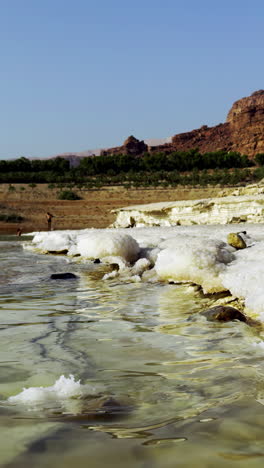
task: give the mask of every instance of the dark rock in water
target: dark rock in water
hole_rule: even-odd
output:
[[[62,250],[57,251],[49,250],[48,252],[49,254],[58,255],[66,255],[68,253],[68,249],[64,249]]]
[[[113,414],[119,413],[125,411],[127,411],[127,408],[119,402],[113,398],[112,397],[108,398],[104,401],[102,401],[101,408],[98,410],[110,414],[108,413]]]
[[[100,264],[101,262],[99,258],[96,258],[93,263],[96,264]]]
[[[107,420],[112,419],[119,418],[126,415],[132,411],[132,406],[130,405],[124,404],[111,397],[101,397],[90,400],[82,402],[82,407],[79,412],[75,414],[59,412],[53,412],[51,417],[56,419],[65,421],[81,423],[83,424],[92,420]]]
[[[54,280],[61,279],[65,280],[72,279],[76,279],[79,277],[72,273],[67,272],[69,273],[62,273],[52,274],[50,277],[50,279]]]
[[[207,320],[212,321],[226,322],[234,320],[238,320],[243,322],[247,322],[247,318],[243,313],[236,309],[232,307],[228,306],[217,306],[212,308],[211,308],[201,313]]]
[[[117,263],[113,263],[109,265],[112,272],[113,271],[118,271],[120,267],[119,266]]]

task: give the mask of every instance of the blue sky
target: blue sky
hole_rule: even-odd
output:
[[[264,2],[256,0],[249,1],[225,0],[218,2],[203,0],[136,0],[132,2],[124,0],[0,0],[0,159],[24,156],[48,156],[59,153],[120,145],[128,135],[133,134],[138,138],[160,138],[197,128],[204,124],[213,125],[224,121],[228,111],[234,101],[264,87],[263,30]]]

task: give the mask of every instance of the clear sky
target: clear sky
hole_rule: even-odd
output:
[[[160,138],[197,128],[204,124],[213,125],[224,121],[228,111],[234,101],[264,87],[263,41],[264,37],[264,0],[152,0],[0,0],[0,158],[43,156],[120,145],[130,133],[140,139]]]

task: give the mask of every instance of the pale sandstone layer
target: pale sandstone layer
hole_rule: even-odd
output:
[[[197,200],[189,200],[174,202],[163,202],[146,205],[139,205],[127,207],[116,211],[117,216],[116,220],[113,224],[114,228],[127,227],[165,226],[205,224],[264,223],[264,195],[254,195],[252,196],[244,196],[203,199]]]
[[[237,188],[232,192],[226,190],[220,191],[217,197],[192,200],[186,200],[167,202],[163,202],[131,206],[124,207],[114,211],[116,219],[112,226],[116,228],[153,226],[165,226],[207,224],[260,223],[264,223],[264,187],[263,182],[246,187]]]

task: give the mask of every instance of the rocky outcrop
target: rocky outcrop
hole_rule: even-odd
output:
[[[229,151],[236,151],[249,156],[253,156],[258,153],[264,152],[264,90],[260,90],[253,93],[251,96],[240,99],[234,103],[228,114],[226,123],[211,127],[203,126],[199,129],[186,133],[175,135],[172,139],[171,147],[175,150],[187,150],[193,148],[198,148],[201,153],[220,150]]]
[[[199,129],[188,132],[181,134],[175,135],[172,139],[171,149],[174,151],[186,151],[194,148],[198,148],[201,153],[222,150],[227,151],[231,151],[233,146],[232,139],[232,134],[230,126],[227,122],[224,124],[220,124],[214,127],[209,127],[205,125]]]
[[[196,148],[202,153],[220,150],[229,151],[236,151],[251,157],[258,153],[264,152],[264,90],[255,91],[250,97],[245,97],[235,102],[229,111],[226,122],[213,127],[209,127],[205,125],[198,129],[179,134],[173,135],[171,142],[156,146],[148,146],[142,141],[137,140],[135,137],[131,136],[121,146],[101,151],[102,155],[120,154],[140,155],[147,151],[152,152],[156,152],[161,151],[167,153],[174,151],[185,151]]]
[[[260,90],[253,93],[250,97],[246,97],[239,100],[234,103],[228,114],[227,118],[227,122],[231,124],[233,127],[242,128],[248,125],[254,125],[264,121],[264,90]]]
[[[230,128],[232,139],[232,149],[251,156],[264,151],[264,90],[261,90],[254,93],[249,97],[243,98],[233,104],[233,105],[227,116],[227,122]]]
[[[135,156],[142,154],[147,151],[148,151],[148,146],[143,142],[145,141],[140,141],[133,136],[131,134],[124,142],[122,146],[108,149],[106,150],[102,150],[101,155],[126,154],[124,155],[128,155]]]

